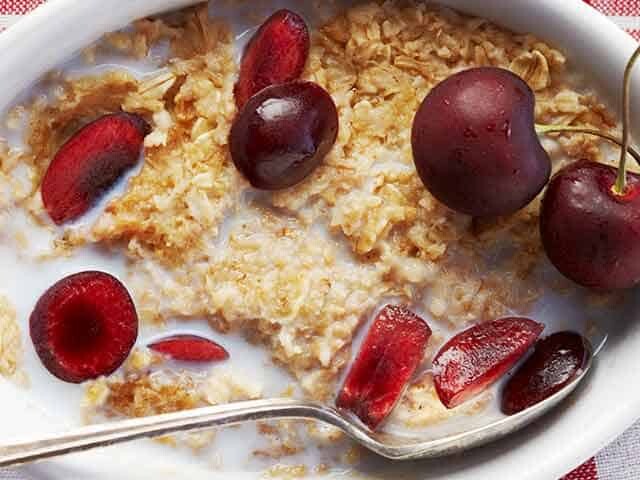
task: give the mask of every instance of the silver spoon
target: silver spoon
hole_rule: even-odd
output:
[[[591,367],[593,358],[593,348],[587,343],[587,359],[584,367],[574,380],[554,395],[522,412],[465,432],[434,439],[428,439],[371,431],[350,414],[318,403],[282,398],[239,402],[135,419],[124,420],[106,424],[83,427],[61,434],[0,446],[0,467],[21,464],[81,451],[112,445],[137,439],[164,435],[177,432],[197,430],[252,421],[280,419],[299,419],[314,420],[337,427],[358,443],[381,456],[394,460],[409,460],[434,457],[460,452],[492,441],[516,431],[543,415],[557,405],[574,390],[587,374]]]

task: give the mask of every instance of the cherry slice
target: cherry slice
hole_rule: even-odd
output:
[[[480,393],[507,372],[526,352],[542,332],[544,326],[528,318],[509,317],[477,325],[457,334],[443,346],[433,360],[434,385],[441,401],[448,408],[453,408]]]
[[[36,351],[44,366],[54,375],[67,382],[78,383],[112,373],[122,364],[136,341],[138,330],[138,318],[134,304],[125,287],[114,277],[104,272],[88,271],[69,276],[57,282],[40,297],[30,317],[30,335]]]
[[[310,44],[309,32],[305,21],[295,13],[285,9],[276,12],[264,22],[252,38],[246,48],[242,58],[238,82],[235,87],[235,94],[237,107],[241,109],[251,97],[266,87],[287,82],[298,79],[302,73],[307,60]]]
[[[111,187],[120,176],[138,161],[144,138],[151,128],[140,116],[124,113],[117,113],[103,116],[82,128],[71,137],[58,151],[51,162],[44,176],[41,189],[43,203],[51,219],[58,225],[77,218],[84,214],[107,189]]]
[[[150,349],[168,356],[175,360],[191,362],[210,362],[224,360],[228,358],[229,354],[222,346],[211,340],[196,335],[180,334],[159,340],[149,345]]]
[[[589,351],[582,336],[572,332],[557,332],[541,340],[536,344],[534,352],[521,366],[510,379],[503,390],[501,408],[504,414],[512,415],[528,408],[555,394],[574,379],[585,365],[589,355]]]
[[[409,380],[422,360],[427,343],[431,335],[431,331],[425,321],[402,305],[387,305],[379,313],[368,333],[358,355],[347,376],[336,402],[338,407],[351,411],[372,429],[377,428],[395,406]]]

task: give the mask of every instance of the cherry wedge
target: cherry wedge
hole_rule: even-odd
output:
[[[508,415],[512,415],[528,408],[555,394],[572,381],[580,372],[587,362],[589,351],[582,336],[573,332],[557,332],[537,342],[533,353],[520,367],[508,381],[502,393],[501,410]]]
[[[431,330],[424,320],[403,305],[387,305],[379,312],[364,341],[356,359],[349,372],[336,401],[338,407],[352,412],[362,420],[370,429],[376,429],[392,410],[400,397],[405,387],[423,358],[426,346],[431,334]]]
[[[527,318],[508,317],[477,325],[457,334],[442,347],[433,360],[433,375],[435,388],[442,403],[448,408],[454,408],[483,391],[508,371],[527,351],[543,330],[543,325]]]
[[[158,340],[148,346],[152,350],[165,355],[175,360],[190,362],[207,362],[220,361],[229,358],[228,352],[220,345],[213,341],[206,338],[190,334],[178,334]]]
[[[308,29],[304,20],[295,13],[284,9],[276,12],[264,22],[249,42],[244,52],[240,66],[239,79],[235,86],[235,96],[238,109],[242,108],[251,97],[266,87],[284,83],[298,79],[302,73],[306,63],[310,46],[310,39]]]

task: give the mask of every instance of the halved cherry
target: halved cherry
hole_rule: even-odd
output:
[[[96,271],[88,271],[69,276],[57,282],[40,297],[30,317],[30,334],[34,347],[44,366],[54,375],[67,382],[78,383],[104,375],[108,375],[117,369],[127,357],[136,340],[138,331],[138,318],[134,304],[127,290],[121,282],[107,273]]]
[[[441,401],[448,408],[453,408],[480,393],[506,373],[526,352],[536,340],[544,328],[542,324],[526,318],[510,317],[476,325],[456,335],[443,346],[433,360],[433,369],[434,385]]]
[[[547,398],[559,391],[576,377],[584,367],[588,358],[589,352],[585,339],[577,333],[571,332],[557,332],[537,342],[533,353],[522,365],[509,380],[503,390],[501,408],[504,414],[511,415],[526,409]]]
[[[379,313],[369,331],[355,361],[350,370],[336,401],[337,406],[351,411],[372,429],[377,428],[395,406],[409,380],[422,360],[427,343],[431,335],[431,330],[424,320],[403,305],[387,305]]]
[[[264,22],[251,39],[244,52],[241,63],[239,77],[235,89],[236,105],[241,109],[251,97],[266,87],[284,83],[298,79],[302,73],[307,60],[310,46],[309,32],[305,21],[295,13],[285,9],[276,12]]]
[[[139,116],[122,112],[103,116],[87,125],[75,133],[58,151],[51,162],[44,176],[41,187],[41,192],[43,203],[51,219],[57,224],[76,219],[85,213],[117,180],[126,170],[137,163],[145,136],[150,130],[149,125]]]

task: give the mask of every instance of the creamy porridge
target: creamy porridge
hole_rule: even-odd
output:
[[[535,93],[537,123],[579,125],[616,133],[617,122],[594,93],[575,80],[564,54],[532,35],[517,35],[483,20],[418,2],[364,3],[339,14],[312,31],[309,59],[302,77],[326,88],[337,106],[340,124],[337,141],[318,169],[298,186],[273,193],[253,190],[232,164],[227,141],[236,110],[233,91],[237,73],[234,38],[225,20],[210,18],[204,6],[134,23],[130,30],[111,34],[82,52],[85,63],[100,63],[100,52],[113,50],[140,60],[159,44],[168,44],[169,58],[157,71],[143,75],[106,65],[93,75],[69,78],[59,71],[48,75],[49,97],[34,97],[11,110],[6,119],[9,130],[24,131],[24,150],[0,143],[0,206],[25,210],[39,227],[54,235],[52,249],[40,261],[66,256],[93,243],[127,259],[124,281],[130,289],[141,321],[161,331],[175,318],[186,327],[192,319],[206,319],[211,329],[224,334],[239,334],[267,349],[275,362],[296,378],[289,393],[332,402],[359,330],[385,301],[400,301],[425,315],[434,331],[418,374],[392,415],[391,424],[414,430],[432,426],[452,416],[471,416],[491,407],[491,391],[450,411],[438,399],[429,369],[432,357],[452,332],[511,313],[528,314],[543,294],[543,253],[538,231],[539,198],[514,215],[494,220],[474,220],[449,209],[431,197],[416,174],[411,151],[411,126],[416,109],[432,87],[452,74],[472,66],[500,66],[521,75]],[[145,138],[143,166],[91,221],[55,227],[44,212],[39,185],[52,156],[73,132],[98,116],[121,109],[144,117],[153,129]],[[85,384],[83,408],[87,421],[114,416],[140,416],[264,396],[263,386],[233,370],[233,361],[205,372],[176,371],[162,358],[140,346],[118,373]],[[544,141],[555,170],[577,158],[607,161],[599,140],[589,135],[562,135]],[[15,376],[20,359],[18,326],[7,300],[0,299],[0,374]],[[298,453],[304,443],[287,423],[260,426],[262,435],[275,438],[270,448],[253,453],[274,459]],[[309,426],[307,434],[318,442],[336,442],[342,435]],[[556,276],[550,278],[556,295],[571,295],[576,287]],[[195,451],[213,440],[214,434],[196,434],[184,439]],[[30,248],[20,228],[8,223],[16,249]],[[273,467],[274,475],[306,476],[306,467],[292,473]],[[618,298],[599,294],[593,302],[613,302]]]

